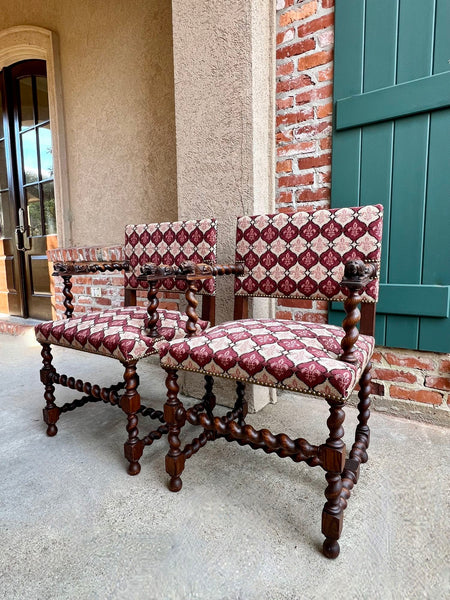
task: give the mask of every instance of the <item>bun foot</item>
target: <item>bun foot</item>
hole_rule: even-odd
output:
[[[49,437],[52,437],[56,435],[58,430],[57,426],[54,424],[49,424],[47,428],[46,432]]]
[[[340,552],[340,547],[338,541],[327,538],[326,538],[323,544],[323,554],[328,558],[333,559],[337,558]]]
[[[130,476],[138,475],[139,474],[141,470],[141,466],[139,462],[134,462],[129,464],[128,469],[127,471]]]
[[[182,481],[180,477],[172,477],[170,480],[169,486],[169,490],[173,492],[177,492],[181,490],[182,486]]]

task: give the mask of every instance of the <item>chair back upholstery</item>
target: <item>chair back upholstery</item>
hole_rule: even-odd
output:
[[[148,283],[137,278],[141,273],[141,266],[149,262],[157,264],[178,265],[187,260],[195,262],[216,262],[217,223],[215,219],[203,219],[152,224],[127,225],[125,229],[125,243],[124,250],[125,258],[130,264],[130,270],[125,275],[125,289],[148,289]],[[161,282],[160,291],[181,292],[186,289],[186,282],[170,279]],[[215,295],[215,279],[208,279],[202,283],[199,294]]]
[[[244,275],[235,278],[235,295],[241,296],[285,297],[344,301],[346,296],[342,293],[340,285],[346,261],[356,259],[376,264],[378,274],[381,254],[383,208],[380,204],[350,208],[327,209],[311,212],[301,211],[289,214],[282,213],[278,214],[239,217],[237,224],[236,247],[236,262],[243,262],[246,268]],[[361,298],[363,302],[377,302],[379,283],[377,277],[367,287]]]

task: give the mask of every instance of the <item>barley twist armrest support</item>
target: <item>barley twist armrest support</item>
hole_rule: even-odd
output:
[[[148,309],[149,317],[148,334],[153,337],[157,335],[156,326],[158,320],[156,311],[158,304],[156,296],[157,290],[157,285],[160,280],[172,277],[179,280],[185,280],[187,284],[185,295],[187,303],[186,314],[188,318],[186,325],[186,331],[188,336],[193,335],[196,331],[196,325],[199,318],[196,309],[198,305],[198,301],[196,297],[197,287],[197,281],[208,279],[218,276],[232,274],[239,275],[244,273],[244,265],[240,263],[236,264],[228,265],[201,263],[195,263],[191,261],[185,261],[178,266],[174,265],[156,265],[152,263],[148,263],[141,268],[141,274],[137,279],[148,281],[149,285],[149,292],[148,296],[150,305]]]
[[[351,363],[356,363],[357,359],[354,348],[359,336],[359,331],[357,325],[359,323],[361,316],[358,306],[360,302],[361,293],[368,284],[377,275],[377,266],[374,264],[366,264],[360,260],[352,260],[345,264],[344,276],[341,282],[341,286],[350,290],[344,303],[344,308],[346,315],[342,324],[345,334],[341,341],[341,345],[343,352],[340,356],[340,360]]]
[[[55,262],[53,276],[61,276],[64,283],[63,289],[65,313],[66,318],[71,318],[73,313],[74,308],[72,303],[73,299],[73,295],[71,291],[72,286],[71,277],[75,275],[87,274],[99,272],[114,271],[128,271],[130,263],[126,262],[106,261],[102,262],[76,261],[69,261],[67,262]]]
[[[159,337],[157,326],[159,317],[157,311],[159,304],[157,296],[158,289],[161,281],[170,278],[178,278],[182,273],[180,266],[163,264],[157,265],[153,263],[147,263],[141,267],[141,275],[137,276],[139,281],[147,281],[149,285],[147,296],[148,302],[147,312],[148,314],[148,323],[146,328],[146,332],[150,337],[155,338]]]
[[[226,265],[218,264],[196,263],[187,261],[179,266],[185,272],[178,278],[185,278],[188,285],[186,292],[187,307],[186,312],[188,319],[186,326],[187,336],[192,336],[196,330],[196,324],[199,318],[196,310],[198,303],[196,296],[197,287],[196,281],[213,278],[213,277],[232,274],[236,275],[240,275],[244,273],[244,264],[240,263]]]

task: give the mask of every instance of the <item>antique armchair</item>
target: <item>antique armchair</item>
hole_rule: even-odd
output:
[[[129,462],[128,473],[133,476],[140,472],[139,460],[146,445],[150,445],[168,431],[162,412],[142,405],[138,388],[137,364],[140,359],[157,353],[161,340],[169,340],[202,331],[214,320],[215,280],[205,280],[194,288],[203,295],[202,318],[190,321],[188,315],[178,311],[158,308],[158,290],[192,294],[185,279],[176,279],[183,262],[215,262],[217,230],[215,218],[168,223],[129,225],[125,227],[124,261],[76,261],[77,249],[61,249],[53,253],[62,258],[72,258],[64,262],[54,263],[54,276],[62,276],[64,283],[64,302],[66,319],[44,322],[35,327],[36,340],[41,343],[43,364],[41,371],[41,380],[45,388],[44,396],[46,403],[43,414],[49,436],[57,435],[57,424],[61,414],[91,402],[101,401],[118,406],[126,413],[128,438],[124,446],[125,457]],[[101,272],[124,270],[125,306],[73,317],[72,275]],[[58,373],[52,363],[51,344],[113,358],[120,361],[125,369],[123,381],[109,387],[102,387]],[[84,393],[83,397],[60,407],[55,404],[55,384]],[[141,439],[138,434],[138,414],[158,420],[162,425]],[[137,292],[140,288],[147,290],[147,308],[137,306]],[[152,276],[140,278],[142,266],[149,263],[152,267]]]
[[[169,428],[170,449],[166,457],[166,470],[170,476],[169,490],[178,492],[182,486],[181,476],[187,460],[209,441],[221,438],[258,449],[324,469],[327,483],[325,491],[326,502],[322,512],[323,552],[330,559],[338,556],[344,509],[359,476],[360,464],[367,461],[371,356],[374,348],[375,305],[378,294],[378,272],[381,250],[382,206],[377,205],[289,214],[247,216],[237,219],[236,264],[245,267],[235,278],[235,320],[212,327],[197,336],[164,343],[160,352],[161,364],[166,371],[167,399],[163,412]],[[313,445],[303,438],[292,439],[283,433],[275,435],[266,429],[256,430],[246,422],[245,382],[317,396],[328,402],[330,415],[327,421],[329,436],[323,444]],[[327,324],[271,319],[249,319],[247,307],[249,296],[316,299],[344,302],[345,316],[342,327]],[[178,397],[177,370],[203,373],[206,382],[203,402],[187,410]],[[222,417],[214,416],[215,397],[213,391],[213,377],[233,379],[237,381],[237,397],[232,410]],[[344,407],[351,393],[359,382],[358,422],[354,442],[347,458],[343,435]],[[180,433],[186,421],[201,428],[199,436],[182,447]],[[218,269],[200,265],[196,267],[199,273],[214,275]],[[362,301],[362,319],[358,308]]]

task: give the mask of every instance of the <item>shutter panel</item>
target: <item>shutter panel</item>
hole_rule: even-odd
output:
[[[425,3],[421,0],[336,0],[335,31],[334,118],[332,172],[332,206],[383,203],[385,210],[380,295],[376,325],[376,338],[379,345],[446,352],[450,352],[450,235],[450,177],[449,150],[450,128],[450,43],[448,33],[450,26],[450,3],[446,0],[431,0]],[[343,318],[334,302],[329,321],[337,323]]]

